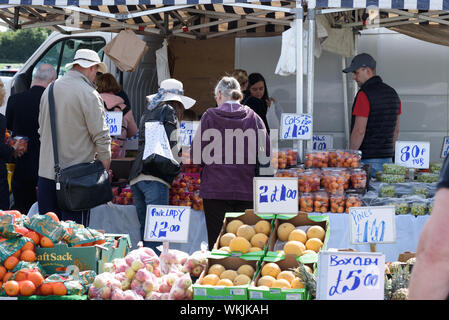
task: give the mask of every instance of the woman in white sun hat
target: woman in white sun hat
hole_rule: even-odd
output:
[[[140,224],[141,224],[141,236],[143,241],[146,213],[146,208],[148,204],[161,205],[169,205],[169,187],[172,183],[174,179],[179,173],[181,169],[174,168],[173,162],[168,159],[160,159],[158,165],[148,159],[152,157],[144,157],[145,145],[145,123],[160,121],[163,125],[172,151],[177,147],[177,137],[175,134],[181,120],[184,110],[191,108],[196,101],[184,95],[183,84],[179,81],[175,79],[167,79],[161,82],[160,87],[157,93],[146,97],[149,103],[148,107],[143,114],[140,121],[139,130],[138,153],[130,171],[130,175],[129,179]],[[154,249],[161,244],[160,242],[144,241],[144,246]],[[173,158],[177,158],[177,154],[173,154]]]

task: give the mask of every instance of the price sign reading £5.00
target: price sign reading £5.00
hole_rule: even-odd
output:
[[[430,147],[430,142],[401,141],[397,141],[395,148],[395,164],[404,166],[408,168],[423,169],[429,169]]]
[[[190,217],[190,207],[172,206],[148,205],[147,207],[145,231],[144,234],[144,240],[147,241],[175,242],[180,243],[186,243],[188,240],[188,236]]]
[[[340,252],[320,251],[318,259],[317,300],[384,300],[384,284],[385,256],[380,253],[346,252]]]

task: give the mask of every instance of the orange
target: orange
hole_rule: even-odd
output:
[[[12,272],[7,272],[4,276],[2,280],[4,281],[2,282],[7,282],[9,279],[13,274]]]
[[[23,245],[21,249],[23,251],[21,252],[28,250],[34,251],[34,243],[33,241],[29,241],[27,242]]]
[[[11,280],[12,281],[7,281],[4,285],[4,289],[7,295],[10,296],[17,296],[19,293],[19,284],[17,281]]]
[[[34,283],[29,280],[19,281],[19,291],[21,296],[30,296],[34,294],[36,290]]]
[[[20,249],[13,254],[10,256],[13,256],[19,259],[21,254],[21,250]]]
[[[18,264],[19,260],[14,256],[10,256],[4,261],[4,265],[6,269],[11,270],[13,270],[16,265]]]
[[[38,245],[40,240],[39,234],[34,231],[29,231],[26,235],[25,233],[25,237],[29,238],[33,241],[35,245]]]
[[[3,278],[7,272],[6,268],[4,266],[0,266],[0,280],[1,282]]]
[[[44,296],[53,295],[53,287],[51,283],[44,283],[38,288],[40,289],[40,293]]]
[[[14,280],[18,282],[25,280],[27,280],[28,273],[29,272],[25,270],[21,270],[17,272]]]
[[[35,287],[38,288],[43,284],[44,280],[44,279],[40,272],[36,271],[33,271],[28,273],[28,277],[27,280],[29,280],[34,283]]]
[[[60,222],[59,217],[55,214],[57,213],[52,212],[48,212],[44,215],[46,215],[50,216],[53,220],[59,223]]]
[[[33,250],[24,250],[21,255],[20,258],[22,261],[33,262],[36,260],[36,255]]]
[[[47,237],[46,236],[42,236],[41,240],[40,241],[40,246],[44,248],[53,248],[54,246],[53,242]]]
[[[67,290],[65,286],[62,282],[56,282],[52,283],[53,290],[53,294],[56,295],[65,295],[67,294]]]

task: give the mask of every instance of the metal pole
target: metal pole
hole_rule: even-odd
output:
[[[347,74],[343,72],[342,71],[343,92],[344,115],[344,119],[345,135],[346,148],[349,148],[350,133],[349,120],[349,114],[348,97]],[[343,55],[342,60],[342,69],[343,71],[346,67],[346,59]]]
[[[295,20],[296,34],[296,113],[300,114],[303,113],[303,16],[304,18],[303,12],[302,1],[298,0],[296,2],[296,16]],[[298,151],[299,158],[302,162],[304,161],[303,144],[303,140],[294,140],[294,149]]]
[[[307,71],[307,113],[313,118],[314,89],[314,57],[315,35],[315,9],[308,9],[308,13],[307,17],[308,21],[308,53],[307,64],[308,62]],[[312,150],[312,145],[313,139],[309,139],[311,140],[307,140],[307,148]],[[311,130],[313,135],[313,120],[312,122]]]

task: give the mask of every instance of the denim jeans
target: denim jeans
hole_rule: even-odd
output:
[[[151,204],[156,205],[169,205],[169,188],[164,184],[160,182],[156,181],[141,181],[131,186],[137,213],[140,224],[141,225],[140,230],[142,240],[145,247],[151,248],[156,252],[156,247],[162,244],[162,242],[147,241],[143,241],[145,229],[146,217],[147,205]]]
[[[382,171],[383,169],[382,167],[384,163],[392,163],[392,158],[372,158],[370,159],[362,159],[362,162],[365,164],[370,164],[371,166],[371,177],[374,178],[376,177],[376,172],[378,171]]]

